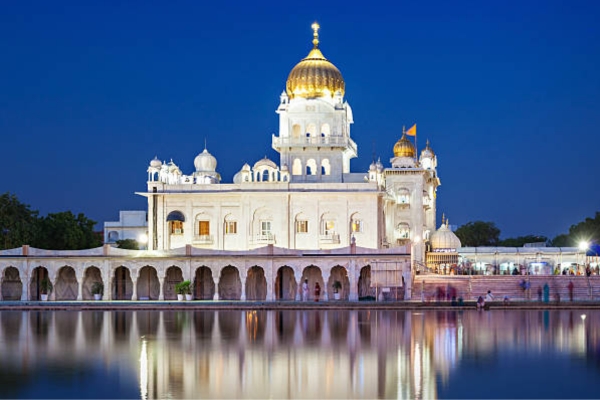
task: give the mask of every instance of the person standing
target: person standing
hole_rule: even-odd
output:
[[[305,279],[303,283],[302,284],[302,301],[308,301],[309,293],[309,288],[308,279]]]
[[[319,284],[317,281],[315,284],[314,294],[315,296],[315,301],[317,302],[319,301],[320,293],[321,289]]]
[[[494,297],[491,291],[492,290],[488,290],[487,294],[486,295],[485,301],[493,301],[494,299]]]
[[[574,285],[572,281],[569,281],[568,288],[569,296],[571,303],[573,300],[573,293]]]

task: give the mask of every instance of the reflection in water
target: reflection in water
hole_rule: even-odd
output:
[[[592,385],[600,367],[600,311],[495,311],[487,312],[358,310],[354,311],[327,310],[321,311],[286,310],[266,311],[144,311],[95,311],[3,311],[0,316],[0,387],[10,382],[10,390],[0,393],[0,397],[136,397],[144,399],[163,398],[375,398],[503,397],[598,397]],[[517,391],[520,376],[524,376],[536,392]],[[44,391],[34,392],[37,382],[44,382]],[[574,385],[559,390],[569,382],[578,382]]]

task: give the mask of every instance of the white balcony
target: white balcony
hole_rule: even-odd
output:
[[[275,237],[273,234],[269,233],[264,233],[266,234],[259,234],[255,235],[254,240],[255,244],[275,244]]]
[[[193,240],[194,244],[213,244],[214,242],[213,235],[195,235]]]
[[[340,235],[335,233],[331,234],[320,235],[319,238],[320,243],[325,244],[339,244],[340,242]]]
[[[357,147],[355,143],[351,138],[340,136],[312,137],[301,137],[297,138],[291,137],[278,137],[274,135],[272,137],[272,147],[275,149],[279,149],[282,147],[338,147],[351,148],[356,154],[357,150]]]

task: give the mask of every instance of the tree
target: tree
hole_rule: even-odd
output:
[[[463,247],[493,246],[497,245],[499,241],[500,231],[493,222],[475,221],[461,226],[454,232],[460,240]]]
[[[71,250],[95,248],[100,246],[101,242],[93,230],[94,226],[96,222],[87,218],[84,214],[80,213],[76,216],[70,211],[56,213],[51,213],[41,219],[40,224],[40,235],[39,239],[35,245],[40,248],[56,250]]]
[[[512,247],[522,247],[528,243],[546,243],[548,240],[548,238],[544,236],[532,235],[527,235],[525,236],[521,236],[514,238],[509,238],[501,240],[498,244],[499,246]]]
[[[0,196],[0,249],[5,249],[16,248],[26,244],[30,244],[34,243],[39,233],[38,216],[38,211],[31,210],[29,205],[21,203],[14,194],[7,192]]]
[[[593,242],[600,242],[600,212],[596,212],[594,219],[589,217],[583,221],[575,225],[572,225],[569,229],[569,233],[559,235],[552,240],[552,245],[559,247],[576,247],[580,241]]]
[[[116,240],[117,247],[122,249],[139,250],[139,243],[134,239],[125,239],[121,240]]]

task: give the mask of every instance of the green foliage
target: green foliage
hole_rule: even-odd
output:
[[[14,194],[8,192],[0,195],[0,249],[7,249],[16,248],[26,244],[34,243],[39,234],[38,215],[38,211],[31,210],[29,205],[21,203]]]
[[[40,281],[40,289],[42,294],[49,294],[51,293],[53,289],[53,285],[51,281],[48,279],[44,279]]]
[[[454,232],[461,241],[462,247],[494,246],[497,246],[499,242],[500,231],[493,222],[475,221],[461,226]]]
[[[102,282],[97,281],[92,284],[91,291],[92,294],[103,294],[104,292],[104,286]]]
[[[596,212],[594,219],[589,217],[583,221],[570,227],[568,234],[563,234],[559,235],[552,240],[552,245],[559,247],[576,247],[580,241],[595,242],[600,242],[600,212]]]
[[[124,249],[135,250],[139,250],[139,243],[134,239],[123,239],[121,240],[117,240],[116,243],[118,248]]]
[[[506,247],[522,247],[528,243],[542,243],[540,242],[546,243],[548,240],[548,238],[544,236],[530,235],[521,236],[514,238],[509,238],[499,241],[498,245]]]
[[[342,287],[342,285],[340,281],[337,280],[333,282],[332,287],[335,293],[337,293]]]
[[[94,248],[100,246],[101,242],[94,232],[93,228],[96,222],[87,218],[84,214],[80,213],[76,216],[70,211],[56,213],[51,213],[40,219],[40,235],[35,247],[56,250],[73,250]]]
[[[188,280],[175,284],[175,290],[177,294],[191,294],[191,281]]]

